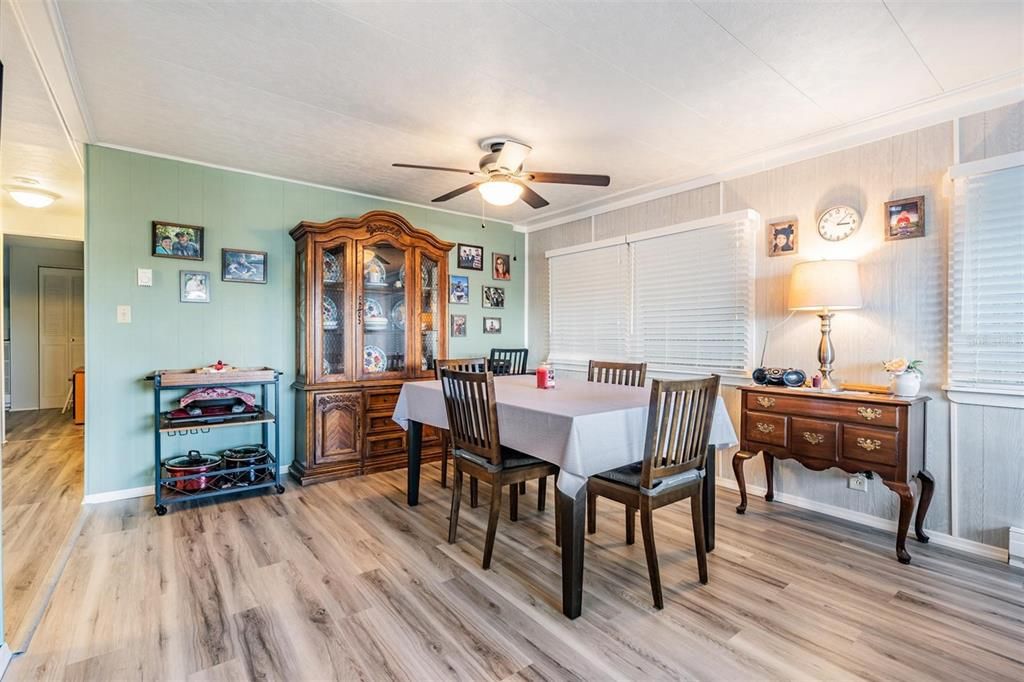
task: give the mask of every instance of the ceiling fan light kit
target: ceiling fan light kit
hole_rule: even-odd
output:
[[[485,182],[480,184],[477,188],[484,200],[493,205],[500,206],[508,206],[519,200],[522,195],[524,190],[523,186],[502,178],[495,177]]]

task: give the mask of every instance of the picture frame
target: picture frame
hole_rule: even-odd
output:
[[[222,281],[226,282],[267,284],[267,252],[232,248],[222,248]]]
[[[180,302],[185,303],[210,303],[211,299],[211,276],[209,271],[200,271],[180,270]]]
[[[450,314],[450,338],[462,338],[467,336],[467,315],[463,314]]]
[[[508,281],[511,279],[510,262],[509,254],[492,253],[492,279],[500,281]]]
[[[163,221],[154,220],[151,224],[151,256],[156,257],[202,261],[205,257],[204,246],[204,227]]]
[[[768,257],[775,257],[793,255],[797,254],[799,250],[799,220],[795,217],[786,217],[767,222],[767,241]]]
[[[505,306],[505,289],[501,287],[482,285],[482,308],[489,308],[503,309]]]
[[[885,241],[891,241],[924,237],[926,233],[925,204],[925,195],[913,197],[886,202],[884,211]]]
[[[502,318],[498,317],[483,317],[483,334],[502,334]]]
[[[457,267],[460,269],[466,269],[479,271],[483,271],[483,262],[484,250],[482,246],[457,243]]]
[[[456,275],[449,275],[449,303],[458,305],[469,304],[470,298],[469,280],[468,276]]]

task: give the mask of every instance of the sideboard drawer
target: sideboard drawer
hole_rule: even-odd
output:
[[[787,427],[788,417],[784,416],[757,412],[748,412],[746,416],[745,439],[756,442],[787,447]]]
[[[895,467],[898,460],[898,451],[897,432],[881,429],[844,425],[843,430],[843,459]]]
[[[794,453],[815,459],[833,462],[838,461],[838,441],[839,423],[833,422],[794,417],[791,420],[791,449]]]
[[[368,428],[368,433],[375,434],[400,431],[402,427],[394,421],[390,412],[385,413],[367,414]]]
[[[404,432],[394,434],[367,436],[367,456],[371,457],[379,455],[404,451],[406,448],[406,436]]]
[[[893,428],[899,428],[899,410],[897,406],[866,402],[862,403],[846,400],[834,400],[824,401],[817,397],[795,395],[787,396],[749,392],[746,394],[745,409],[751,410],[837,419],[845,422],[860,423]]]
[[[397,402],[400,389],[384,389],[382,390],[370,390],[366,391],[366,411],[385,411],[392,412]]]

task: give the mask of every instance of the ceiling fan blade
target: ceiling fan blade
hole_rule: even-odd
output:
[[[444,167],[397,163],[392,163],[393,167],[430,170],[461,173],[471,175],[478,175],[481,174],[477,171]]]
[[[481,183],[477,182],[474,182],[461,187],[433,199],[432,202],[443,202],[459,196],[476,188]]]
[[[497,159],[495,163],[498,168],[506,170],[513,173],[517,171],[522,165],[532,149],[530,146],[510,140],[504,143]]]
[[[538,194],[523,182],[513,180],[515,184],[519,185],[524,189],[520,198],[534,209],[542,208],[549,205],[549,202]]]
[[[610,177],[606,175],[582,174],[549,172],[535,171],[530,171],[524,174],[528,179],[537,182],[546,183],[569,184],[607,187],[610,183]]]

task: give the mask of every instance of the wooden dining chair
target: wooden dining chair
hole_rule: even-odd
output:
[[[454,476],[448,542],[453,544],[456,540],[464,472],[491,484],[492,491],[482,564],[484,570],[490,567],[497,524],[500,513],[502,488],[506,485],[514,486],[521,482],[558,474],[556,465],[500,445],[500,439],[494,390],[493,373],[463,372],[445,369],[441,379],[451,438],[454,450]]]
[[[507,375],[522,375],[527,373],[527,367],[528,349],[524,348],[514,349],[501,349],[493,348],[490,353],[489,366],[491,370],[496,376]]]
[[[440,359],[435,360],[435,378],[440,381],[442,369],[452,369],[458,371],[483,372],[487,371],[487,359],[482,357],[476,358],[462,358]],[[448,463],[451,452],[451,444],[447,430],[441,430],[440,437],[442,450],[441,473],[440,483],[442,488],[447,487],[448,473]],[[476,479],[471,479],[471,507],[475,508],[477,504]]]
[[[592,382],[631,386],[643,386],[645,382],[647,363],[627,363],[589,360],[588,369],[588,381]]]
[[[653,530],[653,510],[683,499],[690,498],[692,523],[700,583],[707,583],[708,575],[702,511],[702,481],[705,475],[705,457],[719,386],[719,376],[713,375],[707,379],[676,381],[654,381],[652,386],[643,461],[607,471],[590,478],[588,482],[588,516],[593,512],[590,501],[596,494],[625,504],[627,543],[633,543],[635,513],[639,510],[647,564],[655,608],[662,609],[664,604]],[[589,533],[596,532],[596,523],[590,523]]]

